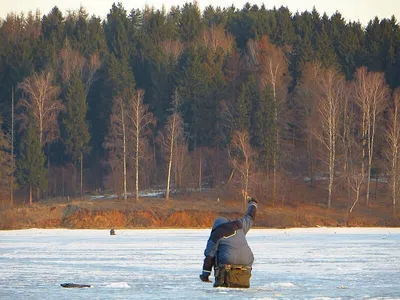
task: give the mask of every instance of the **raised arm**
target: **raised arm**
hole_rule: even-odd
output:
[[[249,196],[248,201],[248,207],[247,211],[245,215],[241,220],[243,225],[243,230],[246,235],[247,233],[253,225],[255,220],[256,214],[258,207],[258,201],[254,198],[250,198]]]

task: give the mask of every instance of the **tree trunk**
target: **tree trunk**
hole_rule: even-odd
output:
[[[73,180],[73,195],[74,199],[76,196],[76,183],[77,185],[76,181],[77,175],[76,176],[77,171],[76,169],[76,165],[74,165]],[[76,164],[76,161],[75,162]]]
[[[363,110],[362,128],[362,142],[361,140],[362,146],[362,153],[361,166],[361,170],[362,174],[365,174],[365,163],[366,153],[365,148],[367,144],[366,140],[367,138],[366,120],[366,112],[364,111]]]
[[[398,154],[397,153],[397,149],[396,149],[394,156],[396,159],[393,159],[392,162],[392,170],[393,175],[392,182],[392,196],[393,210],[393,214],[395,214],[396,206],[397,186],[397,158]]]
[[[135,169],[136,174],[135,179],[136,179],[135,184],[135,198],[137,202],[139,199],[139,126],[137,126],[136,133],[136,152],[135,161],[135,165],[136,171]]]
[[[29,204],[32,205],[32,186],[30,183],[29,188]]]
[[[244,209],[245,211],[247,207],[246,203],[247,204],[246,202],[248,193],[249,175],[249,170],[250,169],[246,168],[246,172],[245,185],[245,189],[244,204]]]
[[[278,119],[278,105],[276,97],[276,90],[275,79],[274,82],[273,86],[273,90],[274,104],[275,102],[274,109],[274,121],[276,138],[275,145],[273,152],[273,200],[275,203],[276,197],[276,192],[277,186],[276,188],[277,182],[277,165],[278,163],[277,154],[279,147],[279,140]]]
[[[14,204],[14,90],[12,86],[12,103],[11,122],[11,169],[11,173],[10,194],[10,206],[12,207]]]
[[[65,197],[65,186],[64,171],[64,167],[61,168],[62,184],[62,197]]]
[[[199,167],[199,180],[198,182],[199,186],[199,191],[202,191],[202,160],[201,149],[200,152]]]
[[[359,199],[360,192],[360,188],[359,186],[356,190],[356,198],[354,202],[349,211],[349,214],[352,212]]]
[[[335,137],[336,131],[336,122],[334,113],[334,109],[331,102],[330,107],[331,105],[331,125],[329,129],[331,131],[329,132],[330,138],[330,147],[329,151],[330,151],[329,172],[329,184],[328,191],[329,189],[328,202],[328,208],[331,208],[331,204],[333,188],[334,174],[335,170],[336,148],[336,135]]]
[[[123,143],[123,185],[124,197],[124,201],[128,200],[127,199],[127,161],[126,156],[127,158],[126,143],[126,137],[125,118],[125,113],[123,109],[122,111],[122,117]]]
[[[314,161],[313,146],[312,137],[308,137],[308,142],[309,156],[309,169],[310,183],[310,187],[314,187]]]
[[[368,164],[367,182],[366,201],[365,204],[367,205],[365,206],[369,206],[370,193],[370,189],[371,175],[370,177],[371,169],[370,164]]]
[[[397,175],[398,169],[397,167],[398,151],[397,147],[395,147],[392,157],[392,198],[393,210],[393,214],[395,214],[396,208],[397,189]]]
[[[168,165],[167,183],[166,194],[166,201],[170,200],[169,199],[170,189],[171,176],[172,162],[172,148],[171,150]],[[171,144],[171,148],[173,147]]]
[[[168,171],[167,178],[166,199],[167,202],[169,200],[170,188],[171,176],[172,164],[174,147],[175,133],[175,120],[174,118],[171,130],[171,139],[169,153]]]
[[[83,196],[83,155],[81,151],[80,156],[80,198],[82,201],[84,197]]]

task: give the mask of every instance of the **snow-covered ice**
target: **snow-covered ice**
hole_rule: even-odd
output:
[[[116,236],[110,236],[108,230],[31,229],[27,230],[0,231],[0,299],[188,299],[204,299],[208,298],[225,299],[400,299],[400,229],[388,228],[314,228],[310,229],[252,229],[248,235],[248,241],[255,255],[250,289],[213,288],[212,284],[202,283],[199,278],[203,260],[203,252],[210,230],[178,229],[146,230],[116,230]],[[92,288],[76,289],[64,289],[59,284],[68,283],[92,284]]]

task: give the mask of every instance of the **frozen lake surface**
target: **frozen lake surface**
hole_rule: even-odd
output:
[[[116,230],[116,236],[110,236],[108,230],[33,229],[29,230],[0,231],[0,299],[188,299],[205,299],[209,298],[224,299],[400,299],[400,229],[386,228],[315,228],[311,229],[252,229],[247,236],[255,257],[250,289],[213,288],[212,284],[202,283],[199,279],[203,261],[203,253],[210,230],[180,229],[146,230]],[[91,284],[93,288],[75,289],[62,288],[59,284],[67,282]]]

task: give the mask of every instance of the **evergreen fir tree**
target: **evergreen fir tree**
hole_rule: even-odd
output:
[[[65,131],[64,141],[68,152],[75,161],[79,159],[82,154],[86,154],[88,150],[88,145],[90,138],[88,129],[88,125],[86,122],[86,117],[87,107],[84,86],[78,74],[75,71],[72,75],[71,80],[66,92],[66,114],[63,119],[63,123]]]
[[[291,13],[287,7],[285,7],[281,6],[276,12],[275,16],[277,25],[277,28],[275,36],[276,40],[272,40],[274,43],[280,46],[292,44],[295,38],[295,33],[293,23],[291,17]]]
[[[191,142],[190,147],[212,145],[216,134],[217,109],[218,103],[216,98],[215,79],[211,74],[210,66],[207,62],[207,49],[203,47],[199,47],[196,49],[192,49],[184,55],[182,61],[180,78],[178,79],[179,89],[184,100],[182,109],[184,121],[189,127],[189,135]]]
[[[197,4],[197,1],[193,3],[185,3],[182,8],[181,13],[181,17],[180,21],[179,28],[181,39],[185,42],[192,42],[198,36],[202,29],[203,25],[201,19],[201,13]]]
[[[256,84],[254,76],[251,76],[247,83],[242,84],[242,88],[239,97],[237,98],[235,110],[236,110],[236,126],[235,130],[237,130],[245,132],[249,132],[251,127],[251,117],[252,105],[256,102],[258,97],[257,92]]]
[[[322,29],[316,38],[314,50],[315,50],[315,55],[316,59],[320,61],[325,68],[336,67],[338,66],[338,62],[336,54],[333,46],[332,41],[326,30],[325,26],[323,24]]]
[[[5,132],[0,129],[0,194],[4,198],[8,198],[11,187],[10,185],[16,184],[10,179],[14,179],[13,174],[14,170],[13,162],[13,158],[11,155],[11,142],[9,138]],[[2,121],[0,118],[0,127],[1,129]]]
[[[21,185],[29,185],[29,203],[32,204],[32,191],[46,191],[48,186],[47,175],[47,171],[45,168],[46,159],[38,138],[39,130],[34,124],[36,123],[31,121],[23,137],[20,149],[20,157],[17,161],[17,174],[18,180]]]
[[[128,60],[130,56],[130,49],[128,37],[129,23],[126,10],[123,7],[121,3],[116,4],[114,3],[110,12],[107,16],[107,22],[103,22],[103,26],[108,47],[110,52],[114,54],[116,58],[120,60],[123,59]]]
[[[340,65],[341,70],[343,71],[346,76],[346,79],[352,79],[353,75],[355,71],[361,64],[363,41],[363,30],[360,23],[350,23],[344,28],[342,33],[340,37],[337,42],[337,48],[336,50]]]
[[[63,123],[65,131],[64,141],[66,146],[67,151],[71,156],[73,161],[80,162],[80,195],[83,196],[83,158],[89,151],[89,146],[88,146],[90,138],[88,126],[86,122],[86,118],[87,106],[84,86],[77,72],[74,72],[66,92],[66,114],[63,119]]]
[[[58,60],[58,55],[63,44],[66,34],[64,27],[64,18],[60,10],[55,6],[48,15],[43,16],[42,20],[41,29],[41,33],[42,33],[39,37],[37,50],[38,52],[38,59],[37,63],[38,69],[42,69],[48,67],[55,71],[57,70]]]
[[[258,149],[258,156],[259,165],[262,169],[267,170],[273,167],[273,155],[276,150],[276,125],[274,121],[274,106],[273,91],[269,84],[264,89],[257,98],[254,104],[254,108],[252,112],[252,142],[256,149]]]

